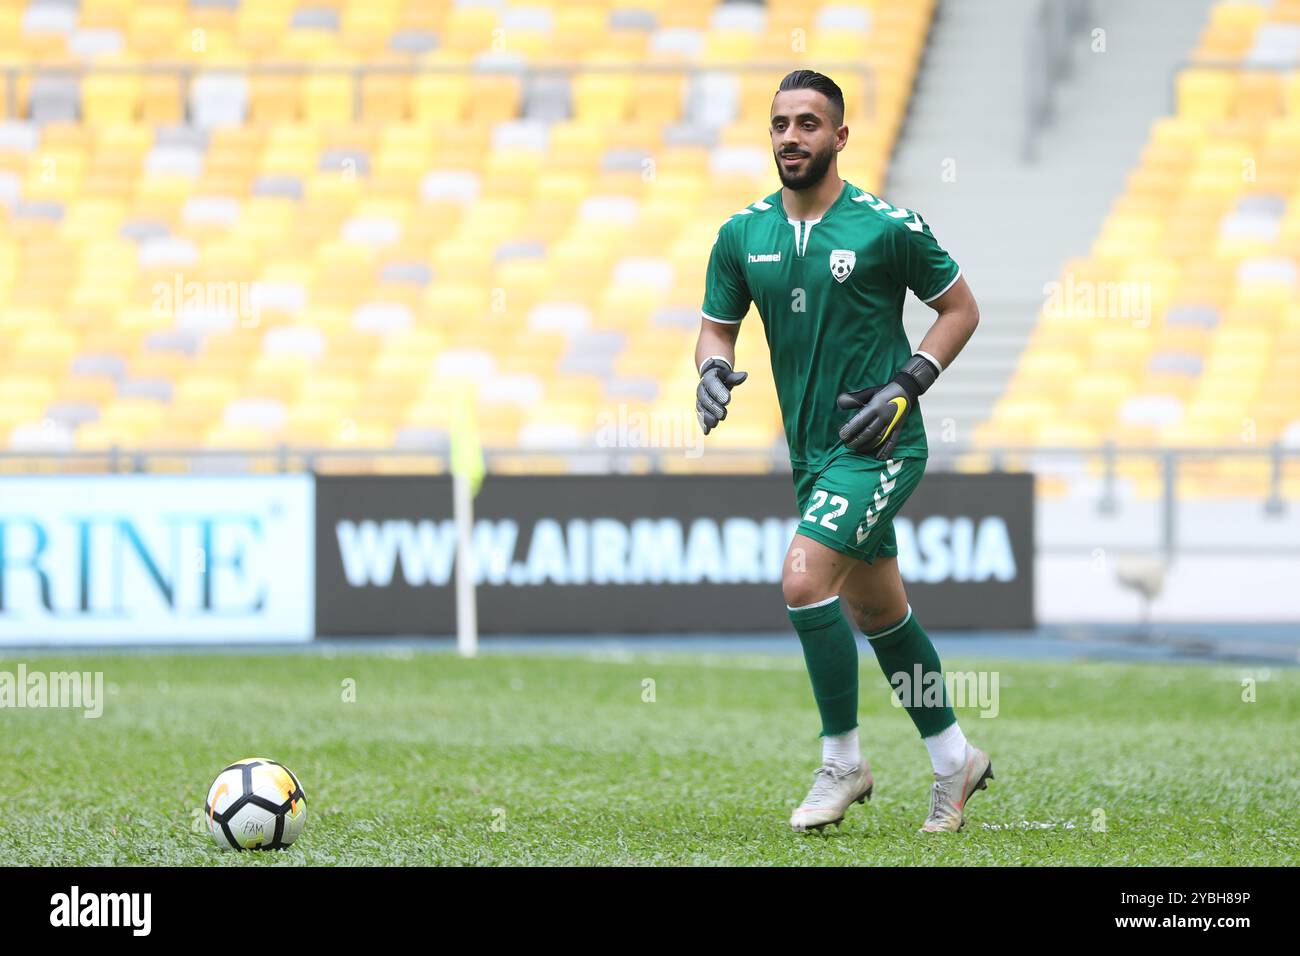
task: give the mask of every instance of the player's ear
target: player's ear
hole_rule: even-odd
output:
[[[836,130],[836,144],[835,148],[837,152],[843,150],[847,143],[849,133],[849,129],[847,125],[842,123]]]

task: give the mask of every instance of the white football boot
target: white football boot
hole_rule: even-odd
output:
[[[971,795],[977,790],[987,789],[987,781],[993,778],[990,758],[987,754],[967,743],[966,748],[966,757],[963,767],[953,774],[942,776],[936,773],[932,787],[930,813],[919,832],[957,832],[965,825],[964,806]]]
[[[791,828],[798,833],[811,829],[821,830],[829,824],[839,824],[843,819],[845,811],[853,802],[862,803],[870,798],[873,787],[873,779],[868,763],[864,759],[856,769],[846,771],[831,765],[824,765],[816,770],[812,787],[801,805],[793,811],[790,821]]]

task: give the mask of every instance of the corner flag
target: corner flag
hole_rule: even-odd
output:
[[[451,469],[453,474],[468,480],[474,496],[479,492],[486,469],[478,432],[476,410],[471,399],[462,395],[456,402],[451,438]]]

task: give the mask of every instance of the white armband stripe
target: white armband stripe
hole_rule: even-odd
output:
[[[921,300],[927,304],[940,297],[949,290],[962,275],[962,272],[959,266],[958,271],[951,281],[942,289],[938,292],[929,297]]]

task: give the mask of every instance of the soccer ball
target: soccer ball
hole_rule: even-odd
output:
[[[208,793],[205,810],[210,833],[220,847],[237,849],[282,849],[293,843],[302,832],[306,821],[306,804],[303,790],[294,774],[281,764],[267,758],[255,757],[240,760],[223,769],[217,776]]]

